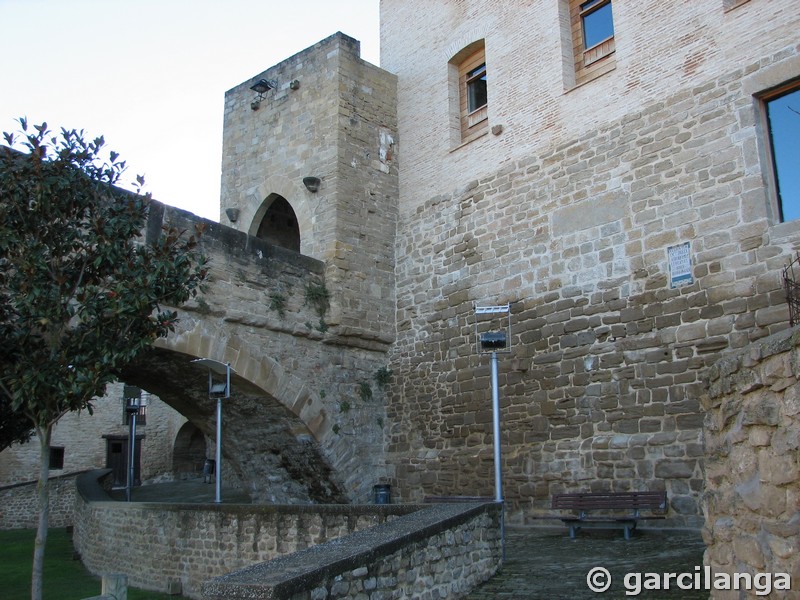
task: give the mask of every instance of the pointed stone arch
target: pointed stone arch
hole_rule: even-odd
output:
[[[241,223],[246,224],[246,233],[257,238],[258,231],[267,212],[277,197],[281,197],[291,206],[295,217],[300,239],[300,253],[309,256],[320,258],[313,230],[313,210],[308,198],[309,194],[300,181],[295,182],[282,175],[272,175],[249,194],[247,206],[243,207],[240,216]]]
[[[290,203],[282,196],[278,194],[270,194],[265,200],[262,206],[263,210],[263,215],[258,222],[258,226],[255,237],[262,239],[273,245],[288,249],[299,253],[301,246],[300,232],[296,215]]]

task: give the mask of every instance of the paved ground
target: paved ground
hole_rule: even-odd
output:
[[[590,600],[601,600],[633,598],[648,600],[707,600],[709,592],[676,589],[674,581],[670,590],[655,591],[643,590],[637,595],[625,593],[635,590],[636,578],[631,576],[625,581],[628,573],[696,573],[697,566],[701,571],[704,546],[699,532],[638,530],[628,542],[624,539],[621,530],[592,530],[580,532],[577,539],[571,540],[566,527],[555,529],[508,529],[506,537],[506,560],[499,574],[469,595],[467,600]],[[137,487],[133,491],[133,501],[144,502],[210,503],[214,501],[215,485],[193,480]],[[604,593],[591,592],[587,584],[587,575],[595,567],[607,568],[612,578],[611,587]],[[247,495],[240,490],[223,488],[221,494],[222,503],[250,503]],[[125,500],[125,489],[112,491],[114,499]]]
[[[636,577],[631,575],[625,585],[627,573],[642,573],[641,583],[644,588],[644,573],[691,573],[693,578],[697,567],[702,571],[704,545],[699,532],[677,531],[664,532],[648,530],[636,532],[631,540],[626,541],[619,530],[594,530],[580,533],[577,539],[571,540],[565,527],[557,530],[524,529],[507,531],[506,560],[499,574],[469,595],[467,600],[543,600],[566,599],[572,600],[637,598],[651,600],[671,599],[678,600],[708,599],[709,591],[678,590],[673,579],[669,591],[642,591],[637,595],[627,595],[628,591],[636,591]],[[587,584],[587,575],[595,567],[607,568],[612,578],[611,587],[604,593],[591,592]]]
[[[201,503],[213,503],[215,499],[215,483],[203,483],[202,479],[187,480],[134,487],[132,491],[132,501],[139,502]],[[222,503],[250,503],[248,495],[241,490],[227,488],[223,487],[220,494]],[[126,489],[116,489],[111,492],[112,499],[124,501],[126,497]]]

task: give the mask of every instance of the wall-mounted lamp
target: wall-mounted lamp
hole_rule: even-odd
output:
[[[262,78],[255,82],[250,88],[251,90],[255,91],[258,95],[251,103],[251,110],[258,110],[265,94],[270,90],[277,88],[278,84],[277,80],[271,80]]]
[[[225,211],[226,215],[231,222],[234,223],[237,221],[240,213],[240,209],[236,208],[226,208]]]
[[[303,178],[303,183],[306,188],[312,193],[316,193],[319,189],[320,184],[321,182],[320,178],[312,176],[308,176]]]

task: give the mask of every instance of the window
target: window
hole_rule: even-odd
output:
[[[52,445],[49,449],[50,459],[49,458],[50,466],[50,470],[60,470],[64,468],[64,454],[65,450],[64,447],[52,447]]]
[[[611,0],[570,0],[570,16],[575,62],[576,86],[610,70],[614,68],[613,56],[615,48],[612,4]]]
[[[763,99],[765,105],[770,147],[770,153],[780,221],[800,219],[800,171],[797,167],[797,158],[800,154],[800,83],[796,82],[792,85],[781,88]]]
[[[488,100],[487,71],[484,46],[481,42],[478,48],[470,52],[458,65],[459,93],[459,107],[461,138],[461,143],[473,139],[486,131],[488,123]]]

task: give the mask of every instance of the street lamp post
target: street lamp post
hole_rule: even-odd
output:
[[[193,360],[192,362],[208,368],[208,393],[210,399],[216,399],[216,437],[215,460],[215,503],[221,503],[221,448],[222,426],[222,400],[230,397],[230,382],[233,371],[229,363],[224,363],[207,358]],[[224,377],[223,381],[215,381],[214,374]]]
[[[123,399],[125,403],[125,411],[128,416],[129,428],[129,444],[127,465],[128,471],[126,489],[126,502],[132,502],[132,491],[135,481],[135,460],[136,438],[136,424],[137,418],[140,408],[140,403],[142,391],[137,387],[125,385],[123,388]]]
[[[477,346],[477,353],[482,354],[491,353],[491,374],[492,392],[495,498],[495,502],[501,505],[501,517],[500,526],[504,558],[505,556],[504,503],[502,481],[501,441],[498,369],[498,353],[510,353],[511,327],[510,304],[495,306],[475,306],[475,331]]]

